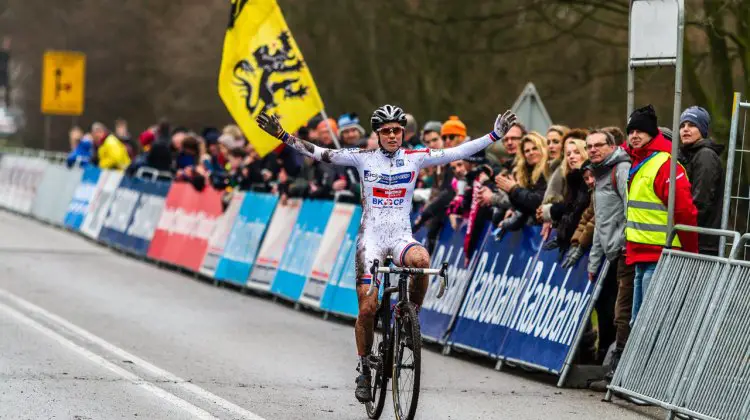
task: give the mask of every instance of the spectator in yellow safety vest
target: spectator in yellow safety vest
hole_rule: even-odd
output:
[[[95,122],[92,126],[92,134],[97,148],[98,166],[103,169],[108,169],[125,170],[130,164],[131,160],[126,147],[117,137],[110,132],[105,125],[99,122]]]
[[[649,286],[650,281],[668,237],[668,200],[671,158],[671,142],[666,139],[658,128],[657,117],[652,106],[648,105],[633,112],[628,120],[627,129],[629,148],[628,152],[632,160],[632,165],[629,175],[628,203],[626,229],[626,264],[635,266],[634,291],[631,323],[635,322],[640,308]],[[683,167],[678,165],[676,174],[674,224],[696,226],[697,212],[691,192],[691,186]],[[698,252],[697,234],[688,232],[678,232],[670,246],[691,252]]]

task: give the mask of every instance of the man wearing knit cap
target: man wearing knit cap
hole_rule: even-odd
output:
[[[360,124],[360,121],[356,113],[347,113],[340,116],[338,120],[338,125],[340,136],[342,143],[342,147],[358,147],[363,146],[363,140],[366,133],[364,129]]]
[[[691,191],[694,203],[698,211],[697,222],[698,226],[709,228],[720,228],[721,216],[719,209],[723,200],[724,180],[724,173],[720,156],[724,150],[724,146],[714,143],[708,136],[710,124],[710,116],[706,110],[696,105],[685,109],[680,118],[681,162],[684,166],[691,183]],[[719,247],[719,238],[711,235],[699,235],[699,249],[701,254],[718,255]]]
[[[454,147],[461,144],[466,139],[467,131],[465,124],[460,120],[458,116],[450,116],[448,120],[442,125],[440,134],[446,148]]]
[[[628,152],[632,160],[629,176],[626,234],[626,265],[635,265],[632,317],[631,323],[635,322],[643,300],[646,295],[652,275],[667,240],[669,182],[671,162],[671,144],[658,129],[657,118],[653,106],[649,105],[632,112],[626,128],[630,145]],[[695,226],[697,213],[690,190],[691,186],[682,166],[678,164],[676,177],[674,223]],[[697,235],[687,232],[678,232],[671,245],[689,252],[698,252]]]

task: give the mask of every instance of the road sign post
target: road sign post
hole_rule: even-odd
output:
[[[41,98],[41,111],[47,120],[53,115],[80,116],[84,111],[85,77],[86,57],[84,53],[73,51],[46,51],[43,58],[43,64]],[[46,121],[45,149],[50,149],[49,126],[51,121]]]
[[[629,28],[629,56],[627,90],[627,107],[628,119],[634,108],[635,95],[634,78],[635,68],[650,67],[675,66],[675,86],[673,116],[673,128],[672,155],[670,173],[670,182],[668,200],[668,232],[674,227],[675,183],[677,164],[677,155],[679,148],[679,124],[682,90],[683,44],[684,30],[684,0],[663,0],[657,1],[633,0],[630,5]]]

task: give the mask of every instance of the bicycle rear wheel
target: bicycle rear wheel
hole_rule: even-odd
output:
[[[393,376],[392,391],[395,415],[397,420],[412,420],[416,413],[419,395],[421,366],[421,335],[419,322],[414,305],[410,301],[400,304],[400,315],[396,315],[396,324],[393,339],[394,345]]]
[[[372,373],[371,390],[371,401],[365,403],[367,414],[370,419],[378,419],[382,413],[384,407],[388,380],[388,373],[390,370],[388,353],[390,348],[389,323],[389,312],[387,307],[383,304],[381,304],[376,314],[373,341],[372,353],[370,357],[370,368]]]

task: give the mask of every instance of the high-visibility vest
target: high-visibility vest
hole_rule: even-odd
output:
[[[664,246],[667,242],[668,228],[668,208],[657,195],[654,189],[654,181],[657,174],[662,165],[669,160],[670,154],[666,152],[656,152],[633,169],[635,173],[631,172],[631,181],[628,196],[628,201],[626,231],[626,239],[630,242],[660,246]],[[676,234],[672,242],[672,247],[682,247],[679,238]]]

